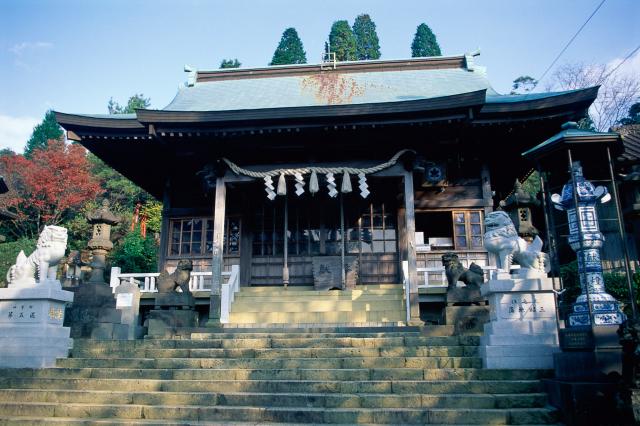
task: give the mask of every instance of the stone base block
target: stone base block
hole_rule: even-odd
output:
[[[540,334],[557,333],[557,326],[556,321],[548,320],[531,320],[529,321],[512,321],[492,322],[485,324],[484,328],[485,334],[492,334],[516,336]]]
[[[121,311],[114,307],[108,308],[85,306],[75,304],[72,307],[67,309],[65,324],[71,328],[71,336],[75,338],[94,338],[94,329],[108,327],[106,324],[111,324],[111,328],[121,324]],[[99,334],[103,333],[100,331],[95,331]]]
[[[128,334],[129,326],[125,324],[103,323],[95,323],[91,331],[91,339],[102,340],[128,340]]]
[[[485,335],[480,338],[480,345],[493,346],[524,345],[558,345],[558,336],[554,333],[549,333],[545,334],[521,335],[505,335],[493,334]]]
[[[196,327],[198,323],[198,313],[192,310],[153,310],[149,312],[148,325],[148,336],[152,337],[157,336],[164,336],[170,333],[174,333],[178,328],[192,327]]]
[[[491,357],[483,358],[483,368],[492,369],[553,369],[553,357],[551,356],[535,357],[537,358],[514,356]]]
[[[169,293],[158,293],[155,298],[154,309],[158,310],[161,309],[180,309],[193,310],[195,306],[195,300],[192,294],[173,292]]]
[[[51,367],[55,366],[56,358],[66,358],[73,344],[73,340],[67,337],[20,337],[0,338],[0,367],[5,368],[36,368]],[[68,336],[69,329],[67,327],[66,331]],[[23,328],[23,332],[28,331]]]
[[[496,346],[488,345],[479,347],[479,354],[483,361],[483,368],[506,369],[553,369],[554,363],[553,358],[553,354],[560,350],[556,344],[538,344],[536,345],[502,345]]]
[[[559,349],[557,345],[550,344],[548,345],[520,345],[480,346],[479,351],[480,356],[485,357],[522,357],[551,356],[555,353],[559,352]]]
[[[446,303],[451,304],[470,305],[468,304],[485,305],[485,299],[481,296],[479,287],[470,287],[466,286],[464,287],[455,287],[448,290],[446,296]]]
[[[455,333],[459,334],[472,333],[482,333],[483,327],[489,320],[489,306],[450,306],[445,308],[445,325],[454,325]]]

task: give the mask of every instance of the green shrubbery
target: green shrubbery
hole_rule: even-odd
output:
[[[36,240],[26,239],[20,239],[10,242],[0,243],[0,287],[7,287],[6,276],[8,270],[15,262],[17,256],[22,249],[27,256],[36,249]]]
[[[157,269],[157,264],[158,246],[153,236],[148,233],[145,239],[141,234],[138,228],[123,237],[116,245],[111,255],[111,260],[112,266],[117,266],[121,268],[123,272],[130,273],[140,273],[155,272]]]

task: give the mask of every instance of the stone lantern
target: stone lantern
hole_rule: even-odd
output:
[[[538,207],[540,202],[535,196],[523,190],[522,184],[516,179],[513,191],[510,195],[500,202],[500,206],[510,217],[515,226],[519,236],[529,242],[533,241],[535,237],[539,235],[538,229],[533,225],[532,218],[532,208]]]
[[[553,194],[551,200],[556,208],[567,212],[569,231],[568,241],[570,246],[576,253],[580,280],[581,294],[573,305],[573,310],[568,316],[568,323],[570,327],[591,325],[592,317],[596,326],[601,325],[617,325],[622,323],[627,317],[621,312],[619,304],[605,289],[600,252],[604,241],[604,237],[599,228],[596,206],[597,202],[606,203],[612,198],[604,186],[595,187],[592,183],[584,178],[580,162],[576,161],[572,163],[572,180],[563,186],[562,194]]]
[[[119,223],[120,219],[113,214],[109,209],[109,202],[106,199],[102,201],[101,207],[87,215],[88,222],[93,225],[93,232],[91,240],[87,244],[92,253],[92,260],[90,265],[92,269],[89,283],[105,283],[104,272],[106,265],[106,256],[113,247],[113,243],[110,241],[111,227]]]

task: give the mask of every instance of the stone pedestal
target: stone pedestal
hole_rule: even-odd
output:
[[[489,321],[489,306],[447,306],[445,309],[445,325],[454,325],[455,334],[478,334],[482,333],[484,324]]]
[[[89,282],[72,289],[75,294],[74,303],[67,311],[67,316],[65,324],[71,328],[71,336],[75,338],[110,339],[128,339],[129,331],[127,325],[121,322],[121,311],[116,308],[116,300],[111,288],[106,284]]]
[[[474,286],[466,286],[464,287],[456,287],[448,289],[446,296],[445,321],[445,325],[453,325],[456,334],[481,334],[485,323],[489,322],[489,309],[486,305],[486,301],[480,292],[480,287]]]
[[[556,318],[556,306],[551,279],[545,277],[542,273],[533,274],[527,270],[527,275],[512,277],[504,273],[482,285],[482,294],[488,298],[490,307],[490,322],[484,326],[484,334],[481,338],[479,352],[485,368],[510,369],[553,369],[553,354],[559,351]]]
[[[130,340],[141,338],[144,336],[144,327],[140,326],[139,316],[140,296],[140,290],[138,286],[128,282],[124,282],[115,288],[116,303],[116,307],[121,313],[121,322],[128,327],[128,334],[127,338]]]
[[[181,310],[173,309],[171,310],[151,310],[147,321],[148,327],[148,336],[159,338],[173,335],[181,328],[193,328],[198,326],[198,313],[193,310]]]
[[[173,335],[180,328],[190,328],[197,327],[198,323],[198,314],[195,310],[195,299],[191,293],[173,292],[168,293],[157,293],[154,305],[155,309],[150,311],[148,319],[146,323],[148,327],[148,337],[164,337]]]
[[[65,311],[65,305],[73,300],[73,292],[61,290],[61,284],[54,280],[47,280],[40,284],[0,289],[0,368],[35,368],[54,367],[57,358],[66,358],[72,345],[69,327],[63,327]]]

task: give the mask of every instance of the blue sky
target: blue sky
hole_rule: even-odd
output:
[[[33,127],[48,109],[81,113],[105,113],[110,96],[123,104],[131,94],[140,92],[151,98],[153,108],[162,108],[172,100],[179,84],[186,80],[182,67],[189,64],[199,69],[216,69],[223,58],[238,58],[244,67],[263,66],[268,63],[284,29],[293,25],[299,32],[310,62],[317,62],[333,20],[346,19],[351,23],[359,13],[369,13],[377,26],[383,59],[410,57],[410,45],[417,25],[424,21],[435,31],[444,55],[455,55],[481,48],[482,53],[476,62],[487,67],[490,80],[499,92],[508,92],[513,79],[525,73],[538,78],[569,39],[602,0],[555,0],[377,1],[324,0],[317,2],[282,0],[259,1],[149,0],[90,1],[84,0],[1,0],[0,5],[0,146],[21,150]],[[625,56],[640,43],[640,0],[607,0],[559,62],[610,63]],[[639,53],[624,66],[640,73]]]

